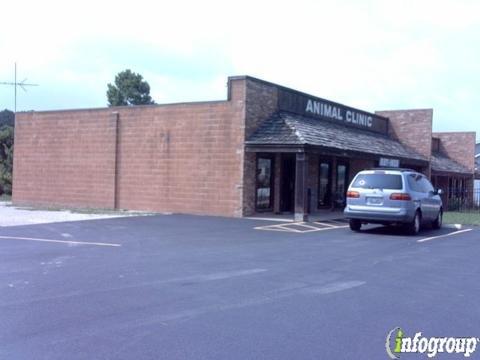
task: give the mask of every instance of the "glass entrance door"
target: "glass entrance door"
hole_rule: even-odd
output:
[[[331,206],[331,163],[327,161],[321,160],[319,166],[319,183],[318,181],[319,186],[318,191],[318,206],[319,208]]]
[[[341,208],[345,207],[346,203],[346,194],[348,186],[348,166],[346,162],[337,162],[336,172],[337,176],[336,175],[335,194],[335,206]]]
[[[256,174],[256,211],[273,211],[273,155],[258,155],[257,159]]]

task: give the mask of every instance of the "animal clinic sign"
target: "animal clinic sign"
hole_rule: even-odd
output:
[[[372,116],[360,113],[350,110],[344,110],[340,107],[339,107],[318,101],[308,99],[306,107],[305,112],[323,116],[329,118],[347,122],[348,123],[357,124],[366,127],[371,128],[373,125],[373,120]]]
[[[279,89],[279,109],[282,110],[292,112],[306,116],[319,118],[335,122],[339,122],[345,125],[364,129],[384,134],[388,133],[388,119],[377,115],[326,100],[314,97],[287,89]]]

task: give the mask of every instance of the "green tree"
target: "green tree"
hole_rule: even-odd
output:
[[[108,84],[107,95],[108,105],[111,106],[140,105],[155,104],[150,95],[150,85],[145,81],[141,75],[133,72],[129,69],[128,69],[121,72],[116,75],[114,84]]]
[[[14,127],[9,125],[2,125],[0,128],[0,192],[4,192],[11,195],[12,187],[12,179],[13,159],[14,131]]]
[[[4,125],[14,126],[14,120],[15,116],[14,112],[7,109],[0,111],[0,127]]]

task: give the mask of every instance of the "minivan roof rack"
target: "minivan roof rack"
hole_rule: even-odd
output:
[[[371,170],[369,171],[378,170],[392,170],[404,172],[418,172],[418,171],[408,168],[404,168],[386,167],[378,167],[374,168],[369,168],[364,170]]]

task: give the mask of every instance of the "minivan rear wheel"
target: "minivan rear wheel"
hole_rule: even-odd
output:
[[[361,227],[361,221],[354,219],[350,219],[349,223],[351,231],[356,231],[356,232],[360,231]]]
[[[419,211],[418,210],[415,214],[414,218],[407,226],[407,232],[411,235],[416,235],[419,233],[421,225],[421,215]]]

